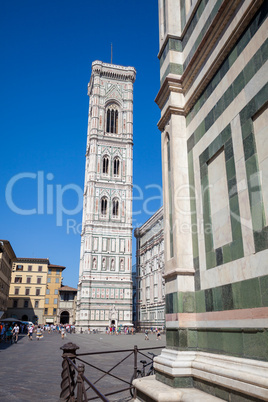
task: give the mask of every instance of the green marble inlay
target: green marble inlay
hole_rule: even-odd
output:
[[[191,49],[183,65],[183,69],[184,71],[192,58],[193,55],[200,44],[202,40],[209,28],[218,11],[224,0],[217,0],[210,14],[206,17],[206,21],[201,31]],[[205,3],[203,2],[201,6],[201,3],[198,9],[197,8],[196,17],[198,21],[203,12],[204,11]],[[189,37],[183,39],[183,48],[185,48],[186,43],[185,39],[187,39],[187,42]]]
[[[247,280],[241,282],[237,282],[232,284],[232,289],[234,304],[234,309],[249,308],[253,308],[262,307],[261,295],[260,282],[258,277],[253,279]]]
[[[160,58],[160,68],[164,62],[169,50],[173,50],[181,53],[186,46],[193,32],[195,27],[199,20],[209,0],[202,0],[199,5],[192,19],[182,40],[171,38],[169,38],[166,45]],[[192,56],[201,42],[204,36],[220,7],[223,1],[224,0],[218,0],[215,5],[210,15],[206,18],[206,22],[203,27],[190,52],[183,66],[183,72],[190,60]],[[181,16],[181,25],[183,31],[186,23],[186,15],[185,0],[180,0]]]
[[[166,70],[161,79],[161,85],[162,85],[164,81],[168,74],[182,75],[183,69],[182,70],[182,65],[174,63],[169,63],[169,64]]]
[[[195,292],[196,304],[196,311],[197,313],[204,312],[206,311],[205,296],[205,294],[203,290],[201,291],[202,290]]]
[[[223,309],[223,302],[222,287],[217,287],[212,289],[213,307],[213,311],[222,311]]]
[[[259,332],[255,331],[257,332],[252,332],[244,333],[243,336],[243,344],[245,352],[245,357],[252,359],[257,359],[261,358],[266,361],[268,360],[268,331],[264,332]]]
[[[260,304],[264,307],[268,307],[268,276],[264,276],[259,278],[260,284],[260,295],[262,303]]]
[[[157,380],[171,387],[176,388],[192,388],[193,386],[193,381],[192,377],[184,377],[186,376],[180,377],[176,377],[170,376],[161,372],[161,373],[156,371],[156,380]]]
[[[204,290],[199,290],[195,292],[176,292],[166,295],[166,313],[201,313],[209,311],[220,311],[236,309],[241,309],[263,307],[268,307],[268,275],[234,283]],[[223,256],[225,256],[225,247],[223,247]],[[230,245],[226,249],[231,249]]]
[[[190,197],[191,217],[192,235],[193,257],[194,259],[198,257],[199,256],[198,243],[198,232],[197,221],[196,206],[195,189],[194,172],[193,157],[193,153],[189,151],[188,156],[188,167],[189,179]]]
[[[230,244],[227,244],[222,247],[223,253],[223,262],[224,264],[229,262],[232,261],[231,249]]]
[[[183,52],[182,51],[182,41],[178,39],[173,38],[169,38],[160,59],[160,68],[161,68],[169,51]]]
[[[258,160],[253,123],[253,118],[256,113],[259,112],[268,100],[268,84],[266,84],[258,93],[240,112],[240,118],[242,133],[244,153],[245,157],[247,178],[250,204],[253,230],[254,236],[255,252],[258,252],[268,248],[268,228],[266,225],[265,214],[263,202],[262,189]]]
[[[195,104],[186,117],[186,125],[188,125],[204,104],[227,72],[231,67],[238,57],[243,51],[245,47],[253,37],[267,16],[267,7],[263,4],[253,20],[245,32],[240,37],[227,57],[219,68],[210,82],[204,90]],[[267,60],[268,52],[268,43],[267,39],[248,63],[233,84],[225,92],[219,102],[214,114],[217,119],[220,116],[224,110],[228,107],[235,97],[235,92],[236,94],[240,87],[242,89],[247,84],[260,68]],[[242,88],[241,87],[243,80],[244,84]]]
[[[239,258],[242,258],[244,254],[243,249],[242,234],[240,218],[240,213],[238,201],[237,190],[236,175],[231,134],[231,128],[229,124],[204,151],[199,157],[200,167],[200,173],[202,189],[203,212],[204,230],[206,257],[206,266],[208,270],[224,263],[232,261]],[[228,185],[229,201],[231,216],[232,242],[225,246],[217,250],[214,249],[212,228],[211,221],[210,194],[209,181],[208,183],[207,165],[208,161],[218,153],[222,149],[224,150],[226,163],[226,172]]]
[[[244,358],[252,358],[267,361],[268,359],[268,330],[264,328],[203,328],[201,329],[167,329],[167,347],[176,350],[195,350],[210,353],[224,354]]]

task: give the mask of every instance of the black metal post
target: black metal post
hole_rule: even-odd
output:
[[[84,373],[85,369],[85,365],[83,364],[79,364],[78,367],[77,384],[77,402],[83,402],[83,380],[82,376]]]
[[[75,364],[76,351],[80,347],[70,342],[60,348],[63,352],[62,359],[63,357],[62,368],[61,378],[62,377],[61,385],[60,402],[64,402],[66,401],[71,402],[75,401],[74,391],[75,385],[75,377],[74,368],[70,366],[69,362],[67,361],[67,357],[71,359]]]
[[[138,378],[137,377],[137,361],[138,349],[136,344],[134,347],[134,379]],[[134,393],[133,391],[134,396],[134,399],[136,399],[137,395],[137,390],[138,389],[134,388]]]

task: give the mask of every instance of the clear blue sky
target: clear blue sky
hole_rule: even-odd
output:
[[[154,100],[159,89],[158,30],[158,19],[157,0],[118,0],[113,2],[106,0],[99,1],[81,0],[2,0],[0,6],[0,49],[1,53],[0,74],[1,85],[0,96],[1,168],[0,219],[1,225],[0,238],[9,240],[18,257],[49,258],[51,263],[68,267],[64,273],[64,284],[76,287],[78,280],[80,245],[80,227],[82,211],[78,204],[78,193],[83,191],[88,107],[87,85],[91,74],[91,63],[95,60],[110,62],[112,41],[113,45],[113,64],[136,67],[137,77],[134,86],[134,178],[133,227],[140,226],[161,206],[160,191],[156,186],[161,186],[161,141],[157,123],[161,114]],[[61,202],[66,210],[75,210],[69,215],[59,213]],[[135,200],[142,195],[141,200]]]

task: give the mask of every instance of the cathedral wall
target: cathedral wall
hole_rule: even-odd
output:
[[[156,99],[161,111],[161,118],[158,125],[162,133],[164,200],[166,304],[167,347],[170,351],[156,359],[157,378],[173,386],[201,386],[194,383],[196,377],[211,384],[203,389],[214,393],[212,383],[225,384],[226,373],[223,361],[223,355],[233,364],[229,388],[265,400],[263,369],[268,359],[268,313],[267,286],[268,282],[267,175],[268,152],[267,135],[267,93],[267,3],[262,1],[212,1],[208,0],[194,1],[189,4],[184,0],[175,6],[180,12],[178,24],[182,30],[176,36],[167,16],[165,33],[160,41],[160,63],[161,87]],[[255,385],[255,391],[249,386],[245,375],[241,381],[237,369],[240,363]],[[193,370],[194,362],[202,355],[205,370]],[[205,372],[211,368],[210,364],[216,364],[220,373],[206,377]],[[258,381],[252,378],[254,363],[259,374]],[[182,356],[189,360],[183,370],[180,360]],[[159,1],[161,14],[165,1]],[[229,398],[229,390],[224,397]]]

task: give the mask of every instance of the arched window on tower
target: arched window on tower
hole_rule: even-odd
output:
[[[119,216],[119,203],[118,199],[114,199],[112,202],[112,216],[115,218]]]
[[[113,104],[114,105],[110,105],[107,109],[106,116],[106,132],[109,133],[117,134],[118,132],[118,112],[117,105]]]
[[[113,173],[115,177],[118,177],[119,176],[119,172],[120,164],[119,158],[115,158],[114,160],[113,167]]]
[[[103,174],[107,175],[108,174],[109,166],[109,160],[107,156],[106,155],[103,159],[102,169],[103,173]]]
[[[103,197],[101,200],[101,215],[103,216],[107,216],[107,210],[108,202],[106,197]]]

